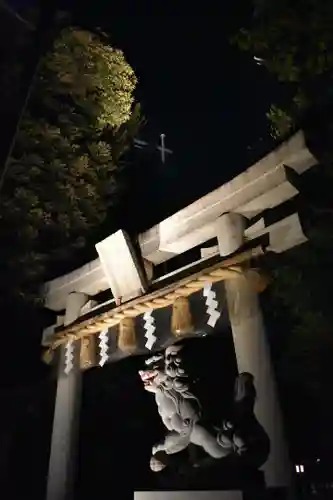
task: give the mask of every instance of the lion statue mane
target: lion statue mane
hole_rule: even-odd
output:
[[[184,362],[184,342],[179,342],[168,347],[162,352],[151,357],[145,361],[145,368],[139,372],[146,391],[154,394],[158,412],[167,431],[163,439],[153,446],[150,462],[150,469],[156,472],[163,470],[167,465],[166,461],[160,459],[161,455],[174,455],[184,450],[190,445],[195,445],[203,451],[205,456],[215,460],[219,460],[232,457],[238,463],[259,467],[265,462],[269,453],[269,439],[265,431],[256,418],[254,412],[254,406],[256,395],[253,376],[248,373],[241,373],[235,377],[233,394],[229,397],[229,401],[222,402],[228,410],[221,422],[217,425],[211,422],[207,416],[210,410],[202,397],[196,395],[196,377],[190,375]],[[219,396],[215,391],[214,397],[216,401]],[[201,465],[195,462],[195,466]]]

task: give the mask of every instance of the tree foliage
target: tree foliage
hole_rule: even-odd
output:
[[[288,86],[290,98],[286,99],[278,105],[273,105],[268,115],[272,125],[272,132],[274,136],[283,136],[292,130],[294,124],[298,124],[310,106],[319,106],[332,98],[333,40],[332,24],[333,20],[333,4],[328,0],[272,0],[264,2],[255,2],[255,14],[248,28],[241,29],[233,39],[240,49],[250,52],[261,64],[283,84]]]
[[[11,283],[10,292],[17,296],[33,292],[45,276],[45,272],[69,257],[83,246],[88,231],[100,224],[105,217],[107,209],[116,202],[118,190],[117,175],[119,158],[128,145],[131,135],[135,134],[141,119],[138,106],[133,110],[133,94],[137,81],[133,70],[126,61],[122,52],[111,47],[103,34],[94,34],[81,29],[65,28],[54,43],[52,50],[41,59],[26,111],[20,125],[1,197],[0,227],[1,233],[1,280],[4,285]]]

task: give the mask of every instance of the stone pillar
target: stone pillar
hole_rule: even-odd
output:
[[[220,255],[224,257],[229,255],[235,252],[243,244],[244,238],[245,222],[245,218],[235,213],[231,213],[229,214],[224,214],[218,219],[216,228],[218,241],[218,246]]]
[[[67,376],[64,372],[64,347],[62,346],[59,354],[58,377],[51,444],[46,500],[69,500],[73,497],[74,469],[74,456],[77,436],[81,389],[81,373],[79,367],[79,363],[75,362],[74,367]],[[65,316],[64,321],[65,326],[73,322],[80,316],[81,308],[87,302],[88,298],[84,293],[73,292],[68,296]],[[79,352],[74,352],[74,359],[79,356]]]
[[[225,285],[230,320],[239,372],[249,372],[254,376],[257,395],[255,410],[256,416],[267,432],[271,442],[271,449],[269,458],[262,468],[265,474],[266,485],[270,488],[284,488],[290,485],[291,479],[291,467],[283,429],[283,425],[272,363],[266,337],[264,325],[257,294],[244,277],[226,280]],[[229,250],[234,251],[242,245],[244,240],[243,232],[239,229],[244,227],[242,217],[237,214],[224,214],[219,220],[218,238],[220,253],[225,256]],[[239,241],[236,248],[236,237]]]

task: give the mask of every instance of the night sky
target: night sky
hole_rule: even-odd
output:
[[[245,169],[271,149],[272,143],[269,137],[265,114],[276,93],[276,88],[263,69],[257,65],[249,55],[242,54],[228,42],[231,35],[250,20],[251,12],[250,3],[243,0],[234,5],[207,0],[199,12],[189,9],[172,7],[170,2],[163,12],[152,11],[151,5],[134,7],[122,1],[122,13],[110,2],[92,1],[85,12],[81,1],[72,18],[88,28],[99,26],[109,34],[113,45],[123,50],[139,80],[136,97],[142,105],[147,124],[139,137],[152,144],[158,142],[160,133],[166,133],[166,146],[175,152],[163,166],[157,161],[154,177],[147,176],[150,193],[155,190],[156,183],[158,193],[163,194],[163,206],[159,211],[152,200],[144,201],[157,218],[166,212],[171,213],[229,180]],[[130,405],[141,408],[134,398],[144,397],[131,387],[126,387],[126,382],[137,383],[133,372],[131,377],[124,377],[124,391],[114,389],[114,394],[107,394],[108,404],[102,418],[107,419],[109,410],[118,421],[126,412],[115,414],[117,398],[126,396]],[[105,461],[102,470],[108,473],[110,450],[99,456]],[[129,461],[133,465],[138,455],[131,451],[131,462],[126,454],[121,459],[121,466]],[[45,423],[41,412],[39,426],[45,425],[45,440],[49,433],[49,421]],[[126,370],[120,368],[112,375],[122,377]],[[142,419],[140,432],[144,435],[143,428],[149,424]],[[126,426],[140,426],[130,419]],[[122,435],[119,431],[119,449]],[[26,475],[32,474],[28,466]],[[96,383],[96,391],[101,386]]]
[[[208,0],[197,10],[170,2],[164,4],[148,2],[137,4],[128,0],[116,3],[99,0],[89,3],[86,8],[81,2],[66,0],[57,0],[57,6],[72,12],[72,22],[90,29],[99,27],[108,34],[112,45],[123,50],[127,59],[135,71],[139,81],[135,98],[141,103],[147,123],[139,136],[154,147],[159,141],[160,133],[166,134],[166,146],[174,151],[163,166],[156,158],[152,174],[146,170],[148,192],[143,192],[141,198],[149,198],[150,204],[164,204],[156,208],[156,217],[163,218],[183,207],[234,177],[272,149],[273,144],[269,134],[266,112],[280,93],[280,89],[263,68],[257,65],[252,56],[241,52],[230,43],[230,39],[238,30],[251,22],[253,11],[252,0],[240,0],[234,3],[224,3]],[[20,13],[27,5],[34,6],[39,0],[8,0]],[[151,223],[148,216],[137,214],[147,220],[147,226]]]
[[[269,133],[266,115],[271,103],[278,102],[281,90],[263,68],[257,65],[251,55],[242,53],[230,44],[230,38],[237,30],[251,21],[253,1],[222,2],[206,0],[196,12],[194,4],[182,2],[142,2],[95,0],[84,7],[82,0],[75,5],[71,0],[59,0],[59,5],[73,11],[73,21],[89,29],[100,27],[109,34],[112,45],[123,50],[139,81],[135,97],[142,105],[147,124],[139,137],[153,145],[157,143],[161,133],[166,133],[166,146],[174,151],[163,166],[156,158],[152,161],[143,152],[137,155],[133,165],[136,196],[131,205],[125,204],[126,212],[137,232],[148,227],[233,178],[271,150],[273,146]],[[131,377],[127,367],[118,366],[109,378],[121,378],[124,386],[113,385],[113,394],[107,393],[109,381],[107,371],[104,384],[100,381],[90,382],[101,394],[105,389],[108,406],[102,416],[106,421],[109,417],[107,411],[119,422],[126,414],[124,405],[121,412],[115,415],[114,409],[118,398],[125,397],[129,400],[130,412],[142,404],[134,398],[143,398],[142,393],[133,390],[135,367],[131,366]],[[26,345],[20,344],[20,355],[26,360],[25,381],[42,378],[38,335],[34,338],[26,336]],[[36,429],[44,427],[45,440],[49,439],[51,416],[47,418],[38,408],[29,412]],[[114,231],[112,213],[105,226],[105,234],[97,238],[94,233],[88,247],[94,253],[89,258],[96,258],[94,243]],[[34,461],[27,467],[26,455],[22,455],[21,469],[26,471],[27,480],[41,475]],[[16,372],[9,383],[22,384],[22,373],[16,370],[11,357],[7,355],[3,367],[11,364],[11,373]],[[28,5],[36,5],[40,0],[6,0],[9,4],[20,11]],[[14,393],[10,396],[18,407],[26,408],[31,392],[24,398]],[[17,428],[28,429],[26,410],[19,411]],[[52,394],[48,386],[41,390],[47,400],[52,399]],[[40,439],[41,459],[46,463],[43,439]],[[27,485],[16,481],[17,475],[15,469],[12,482],[25,489]],[[126,420],[125,430],[137,423]],[[88,260],[85,255],[83,261],[76,260],[74,268]],[[48,385],[43,365],[43,384]],[[105,453],[107,474],[109,449]],[[28,321],[23,335],[29,333]],[[14,331],[16,318],[12,318],[12,328]],[[127,463],[128,458],[124,452],[123,463]],[[305,435],[304,448],[310,437]],[[127,230],[126,223],[118,225]],[[149,421],[139,423],[148,427]],[[93,430],[98,432],[99,421]],[[132,463],[137,456],[132,452]],[[40,395],[36,389],[36,401]],[[93,390],[89,395],[94,400]],[[142,189],[144,183],[148,189]]]
[[[137,218],[140,212],[150,226],[152,213],[159,220],[229,180],[242,171],[271,148],[265,114],[269,108],[273,87],[263,69],[257,66],[253,60],[230,45],[229,38],[247,19],[251,11],[246,9],[246,1],[236,6],[214,6],[210,1],[211,9],[206,2],[205,13],[168,8],[163,13],[143,12],[140,4],[140,12],[118,13],[112,8],[94,6],[87,14],[79,12],[86,26],[99,25],[110,35],[112,44],[122,49],[138,78],[137,99],[142,105],[148,123],[139,137],[150,143],[157,142],[160,133],[166,133],[166,145],[175,152],[163,166],[156,160],[154,175],[147,174],[147,198],[141,202],[149,208],[142,212],[137,201],[133,217]],[[89,376],[86,380],[85,390],[95,402],[92,406],[87,398],[82,414],[81,445],[90,451],[81,449],[81,478],[87,477],[85,466],[93,478],[80,483],[89,498],[89,484],[103,488],[103,475],[97,467],[93,470],[91,464],[101,460],[101,471],[109,469],[120,472],[127,468],[132,471],[127,477],[127,485],[144,483],[144,477],[151,486],[152,479],[145,476],[145,464],[148,460],[147,445],[153,434],[154,409],[139,388],[135,390],[136,376],[129,377],[129,367],[116,366],[116,370],[123,386],[109,395],[98,416],[97,392],[102,390],[104,381],[90,377],[91,391],[88,390]],[[109,423],[114,422],[115,433],[108,432],[109,443],[103,439],[106,450],[103,466],[103,452],[96,453],[103,445],[97,434],[90,437],[93,422],[98,420],[104,429],[103,418]],[[104,378],[105,386],[111,385],[110,373],[105,372],[95,375]],[[141,222],[135,220],[135,224],[141,226]],[[129,454],[129,442],[133,444]]]
[[[112,43],[123,50],[138,78],[137,99],[142,105],[148,123],[141,134],[141,138],[153,144],[158,142],[160,133],[166,133],[166,146],[175,151],[163,168],[159,167],[159,180],[171,194],[180,187],[183,192],[184,205],[220,185],[242,171],[271,148],[266,117],[275,89],[264,69],[256,65],[251,56],[241,53],[229,43],[230,36],[251,19],[251,2],[242,1],[226,5],[209,0],[199,12],[171,7],[164,7],[163,13],[140,6],[140,9],[129,6],[126,14],[117,11],[116,7],[107,7],[98,2],[85,13],[80,10],[79,16],[88,26],[99,25],[110,34]]]

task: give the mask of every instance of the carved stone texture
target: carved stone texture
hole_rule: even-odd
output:
[[[168,432],[160,442],[154,445],[152,449],[151,468],[155,471],[162,471],[163,458],[162,451],[167,455],[179,454],[191,444],[195,445],[203,451],[205,457],[210,457],[216,460],[228,458],[233,460],[235,464],[253,467],[260,467],[266,460],[269,454],[269,439],[265,431],[254,415],[254,406],[256,395],[253,376],[247,372],[236,377],[234,392],[229,401],[224,401],[225,407],[229,409],[219,426],[214,425],[209,420],[210,409],[206,407],[203,400],[196,394],[194,378],[187,372],[183,353],[184,341],[168,347],[162,355],[146,361],[146,370],[139,371],[145,390],[154,394],[157,408],[163,423]]]

